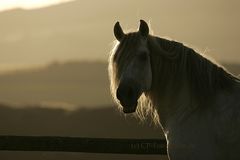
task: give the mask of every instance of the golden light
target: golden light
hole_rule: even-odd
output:
[[[74,0],[0,0],[0,11],[3,11],[12,9],[16,8],[27,9],[33,9],[45,7],[62,3],[72,1]]]

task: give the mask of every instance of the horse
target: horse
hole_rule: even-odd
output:
[[[169,159],[174,160],[231,160],[240,159],[240,80],[229,72],[223,67],[184,44],[176,41],[163,38],[151,34],[148,25],[144,20],[140,20],[140,25],[138,31],[134,32],[124,33],[119,22],[116,22],[113,30],[116,40],[113,48],[110,53],[108,68],[111,92],[114,100],[125,114],[135,113],[142,119],[151,116],[154,121],[162,128],[167,142],[167,151]]]

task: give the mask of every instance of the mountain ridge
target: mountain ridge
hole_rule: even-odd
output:
[[[102,105],[108,105],[112,104],[109,88],[109,84],[107,70],[107,63],[101,62],[70,62],[66,63],[52,63],[52,64],[40,69],[17,71],[6,74],[0,75],[0,102],[1,102],[17,106],[18,105],[23,106],[26,104],[40,104],[55,107],[63,106],[61,107],[71,110],[78,106],[87,106],[92,107]]]

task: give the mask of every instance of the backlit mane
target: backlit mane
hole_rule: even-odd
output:
[[[204,104],[213,100],[213,96],[220,90],[227,90],[232,88],[239,80],[228,72],[222,67],[212,62],[205,57],[197,53],[192,49],[178,42],[160,38],[149,35],[148,38],[148,47],[150,51],[152,74],[152,84],[151,91],[142,95],[138,101],[137,111],[136,112],[138,117],[143,120],[150,115],[154,121],[154,122],[159,123],[159,118],[154,106],[159,103],[155,100],[164,95],[170,85],[178,90],[184,82],[188,84],[192,95],[193,101],[197,101],[198,104],[202,106],[209,106]],[[121,50],[131,50],[132,45],[138,43],[139,39],[139,35],[135,33],[129,33],[123,40],[121,43],[115,41],[109,60],[109,74],[111,93],[116,102],[118,101],[115,95],[121,73],[131,56],[131,54],[121,55],[117,54]],[[116,62],[116,61],[118,62],[118,67]]]
[[[153,75],[153,79],[152,90],[158,94],[164,94],[167,89],[166,87],[171,83],[176,89],[182,85],[179,85],[185,81],[189,84],[190,90],[193,95],[194,100],[197,100],[200,105],[210,101],[217,92],[221,90],[228,90],[235,86],[239,80],[227,71],[221,66],[212,62],[204,56],[197,53],[192,49],[178,42],[160,38],[152,36],[149,36],[148,43],[151,55],[151,60]],[[160,54],[164,52],[166,54]]]

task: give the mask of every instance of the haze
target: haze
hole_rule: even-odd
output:
[[[138,28],[139,19],[143,19],[150,21],[154,34],[175,39],[179,41],[184,42],[212,57],[218,61],[224,62],[239,63],[240,59],[239,53],[240,47],[239,43],[240,39],[240,24],[239,20],[240,10],[240,2],[236,0],[229,1],[219,0],[210,1],[206,0],[199,1],[195,0],[187,0],[183,2],[178,0],[166,1],[135,1],[109,1],[105,0],[99,1],[95,1],[79,0],[38,9],[28,10],[17,9],[0,12],[0,20],[1,24],[0,37],[0,65],[1,71],[11,70],[42,65],[55,61],[84,60],[95,60],[107,61],[108,54],[111,47],[111,43],[114,39],[112,31],[113,26],[116,21],[120,21],[125,30]],[[48,1],[49,5],[56,1]],[[2,4],[7,2],[1,1]]]

